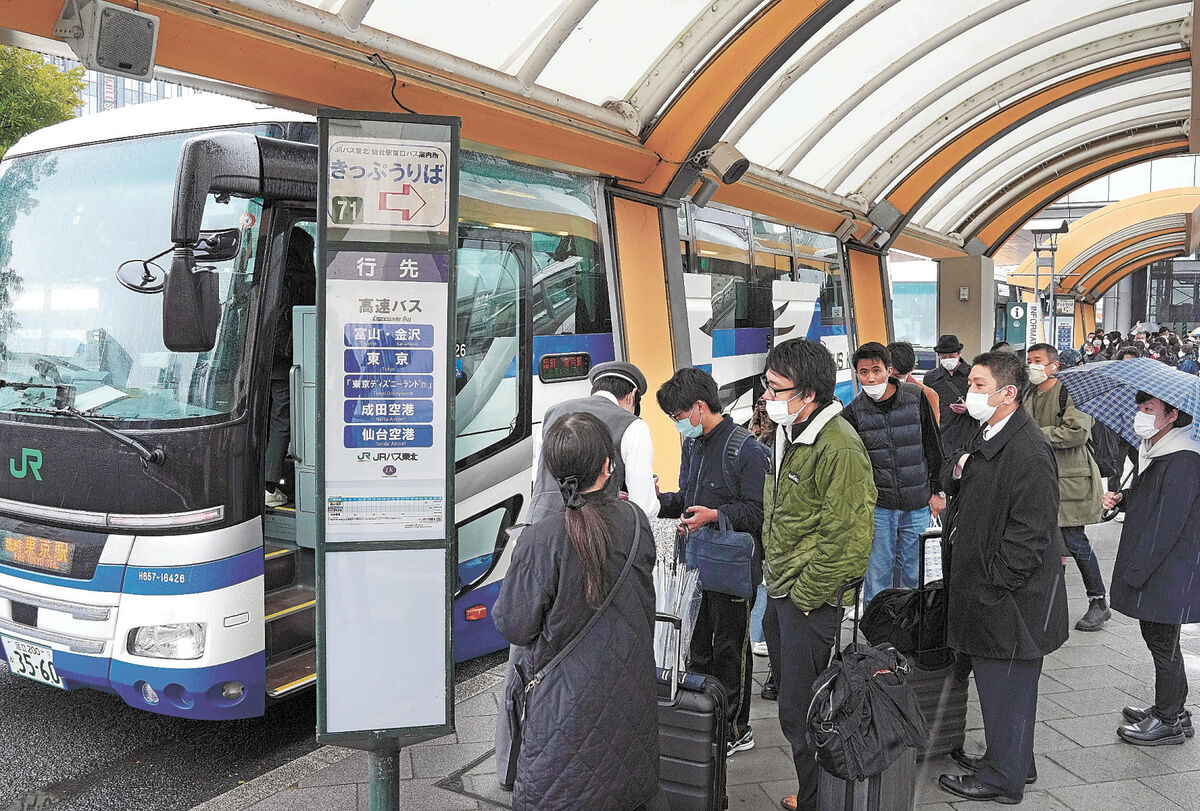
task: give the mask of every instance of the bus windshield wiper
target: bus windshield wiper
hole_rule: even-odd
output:
[[[128,436],[98,421],[71,406],[47,408],[29,406],[14,408],[13,412],[65,415],[71,416],[91,426],[101,432],[132,448],[147,464],[162,465],[165,460],[165,455],[162,449],[157,447],[151,448],[138,440]]]
[[[69,408],[72,402],[75,387],[70,384],[38,383],[0,380],[0,388],[10,388],[16,390],[24,390],[41,388],[50,389],[55,389],[55,396],[54,405],[55,409]]]

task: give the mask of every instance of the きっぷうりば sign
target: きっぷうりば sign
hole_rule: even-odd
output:
[[[389,230],[447,231],[449,225],[449,158],[445,145],[373,138],[330,138],[328,163],[329,217],[331,224]]]

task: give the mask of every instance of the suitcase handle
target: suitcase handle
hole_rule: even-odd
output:
[[[838,587],[834,596],[840,608],[846,592],[853,590],[854,594],[853,629],[853,642],[857,645],[858,639],[860,615],[859,610],[861,591],[865,582],[865,577],[858,577],[847,580]],[[840,625],[839,625],[837,650],[840,651]]]
[[[680,665],[681,653],[682,619],[678,616],[662,612],[656,612],[655,622],[665,622],[673,626],[674,648],[671,665],[667,670],[669,685],[669,699],[673,704],[677,697],[681,669]]]

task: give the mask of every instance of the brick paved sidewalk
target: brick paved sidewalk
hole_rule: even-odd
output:
[[[1047,658],[1040,685],[1035,750],[1039,777],[1019,807],[1032,810],[1139,811],[1146,809],[1200,809],[1200,739],[1182,745],[1140,748],[1121,743],[1115,734],[1123,705],[1153,703],[1153,669],[1135,621],[1116,614],[1104,630],[1093,633],[1073,632],[1065,646]],[[459,686],[456,735],[401,751],[401,808],[427,811],[508,808],[510,795],[497,789],[490,753],[497,706],[493,693],[502,676],[497,668]],[[326,747],[198,807],[195,811],[334,811],[367,809],[365,754],[334,747]],[[759,699],[756,692],[751,716],[757,747],[731,757],[728,770],[730,809],[737,811],[774,811],[780,797],[796,790],[790,751],[778,725],[776,705]],[[951,760],[944,758],[921,765],[916,800],[920,811],[998,807],[990,803],[957,802],[936,785],[941,772],[962,773]],[[1183,643],[1190,683],[1189,708],[1200,717],[1200,625],[1185,626]],[[1088,528],[1106,577],[1110,576],[1121,525],[1115,523]],[[1067,583],[1072,623],[1085,611],[1087,605],[1077,567],[1067,564]],[[972,684],[968,718],[967,751],[983,752],[982,720]],[[756,657],[756,681],[765,678],[765,659]]]

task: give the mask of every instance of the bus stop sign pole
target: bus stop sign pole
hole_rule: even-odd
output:
[[[319,110],[318,291],[317,524],[317,741],[368,750],[371,811],[393,811],[398,803],[398,755],[401,746],[453,733],[453,650],[451,609],[457,562],[454,511],[454,377],[459,119],[335,110]]]

